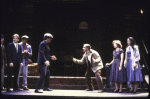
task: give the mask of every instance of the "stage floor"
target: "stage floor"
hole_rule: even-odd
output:
[[[136,93],[114,93],[108,92],[98,93],[98,90],[91,91],[79,90],[65,90],[57,89],[53,89],[53,91],[43,91],[43,93],[34,93],[34,90],[36,89],[28,89],[30,90],[26,90],[14,92],[9,92],[3,91],[2,90],[1,95],[5,97],[9,96],[7,97],[12,96],[32,96],[30,97],[35,96],[37,96],[42,97],[40,96],[44,97],[42,96],[46,97],[44,96],[49,97],[73,97],[77,98],[75,97],[80,98],[80,97],[83,98],[87,98],[85,97],[89,98],[100,97],[105,97],[103,98],[107,97],[109,98],[110,97],[119,97],[117,98],[121,97],[119,98],[128,97],[148,97],[149,95],[149,93],[148,92],[142,93],[139,92],[135,94]]]

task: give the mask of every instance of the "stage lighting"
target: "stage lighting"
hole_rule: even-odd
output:
[[[141,14],[143,14],[143,10],[142,9],[140,10]]]

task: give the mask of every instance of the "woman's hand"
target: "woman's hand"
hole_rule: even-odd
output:
[[[106,63],[106,65],[112,65],[110,63]]]
[[[119,66],[119,71],[123,70],[122,69],[122,66]]]

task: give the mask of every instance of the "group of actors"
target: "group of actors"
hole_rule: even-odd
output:
[[[106,67],[110,67],[111,65],[110,72],[110,73],[107,78],[108,82],[114,82],[115,84],[115,88],[114,92],[118,92],[121,93],[122,91],[122,84],[125,82],[130,82],[131,85],[130,92],[135,93],[136,93],[138,85],[138,82],[142,82],[143,80],[139,62],[140,58],[140,55],[138,45],[137,46],[133,37],[129,37],[128,39],[127,37],[127,45],[125,53],[125,61],[124,58],[124,51],[122,47],[121,41],[115,39],[112,43],[115,49],[113,52],[113,59],[110,63],[106,63]],[[23,90],[30,90],[27,86],[28,66],[28,59],[31,58],[32,54],[32,50],[31,45],[28,44],[27,41],[29,38],[26,34],[21,37],[22,42],[18,43],[20,38],[18,34],[14,34],[12,37],[13,41],[7,45],[7,55],[5,51],[4,40],[4,36],[5,35],[1,34],[1,92],[4,88],[4,67],[8,67],[7,77],[7,81],[6,85],[7,87],[6,91],[8,92],[12,92],[12,90],[10,90],[12,75],[14,74],[14,80],[13,91],[22,91],[19,87],[19,77],[22,70],[23,80]],[[84,52],[83,56],[81,60],[74,58],[72,59],[74,63],[79,64],[85,64],[87,65],[87,69],[85,75],[86,81],[89,87],[85,90],[88,91],[93,91],[94,89],[92,82],[91,76],[94,71],[96,79],[96,80],[98,87],[98,91],[99,93],[104,92],[103,80],[102,79],[101,74],[101,70],[103,67],[103,63],[101,58],[98,52],[92,49],[90,44],[84,44],[83,47],[83,52]],[[39,78],[34,92],[37,93],[43,93],[43,91],[52,91],[53,90],[49,88],[49,80],[50,72],[49,68],[50,64],[50,60],[56,61],[57,59],[55,55],[51,56],[50,53],[49,42],[50,44],[53,38],[52,34],[48,33],[45,33],[43,39],[43,40],[39,45],[37,62],[39,67],[40,76]],[[44,82],[44,87],[42,92],[41,90],[40,90]],[[120,84],[120,88],[118,88],[118,84]]]

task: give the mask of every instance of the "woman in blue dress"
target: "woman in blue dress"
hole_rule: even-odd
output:
[[[118,90],[120,94],[122,91],[122,83],[126,82],[126,74],[125,69],[123,65],[123,62],[124,52],[122,48],[121,50],[122,46],[121,41],[117,40],[114,40],[112,43],[115,49],[113,52],[113,60],[109,63],[105,64],[108,65],[112,65],[111,67],[109,79],[109,82],[115,82],[115,88],[114,92],[118,92]],[[120,84],[120,89],[119,91],[118,84],[119,82]]]
[[[133,37],[129,37],[128,39],[127,37],[127,46],[126,50],[125,55],[124,67],[126,68],[127,76],[127,81],[130,82],[131,86],[130,92],[132,92],[136,93],[137,87],[138,82],[142,82],[143,80],[141,71],[139,62],[140,58],[140,55],[138,45],[136,45],[135,40],[134,41]],[[133,86],[135,82],[135,87],[133,91]]]

